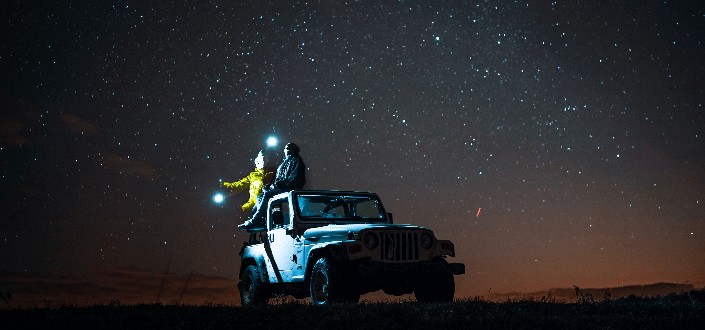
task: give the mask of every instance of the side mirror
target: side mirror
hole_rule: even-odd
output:
[[[387,213],[387,216],[390,222],[390,223],[394,223],[393,218],[393,214],[391,213]]]

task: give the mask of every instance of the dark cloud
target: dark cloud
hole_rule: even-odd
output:
[[[61,116],[61,120],[65,127],[70,131],[75,134],[93,136],[99,133],[98,127],[91,123],[73,114],[63,113]]]
[[[132,159],[115,154],[109,154],[105,156],[103,165],[108,169],[121,173],[129,174],[133,176],[151,178],[158,175],[158,170],[146,162]]]

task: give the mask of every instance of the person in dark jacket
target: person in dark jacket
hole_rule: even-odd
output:
[[[265,186],[263,194],[253,209],[254,213],[251,218],[238,226],[241,229],[251,231],[262,230],[266,227],[265,220],[268,202],[275,195],[297,189],[302,189],[305,183],[305,165],[299,154],[300,149],[295,143],[288,143],[284,149],[284,158],[277,170],[275,180],[270,184]]]

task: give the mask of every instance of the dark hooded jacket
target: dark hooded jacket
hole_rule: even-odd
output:
[[[272,189],[279,189],[287,191],[298,189],[302,189],[305,183],[305,164],[298,154],[289,154],[283,161],[277,169],[276,176],[272,185]]]

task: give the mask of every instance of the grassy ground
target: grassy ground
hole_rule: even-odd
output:
[[[367,303],[318,307],[302,303],[289,303],[252,308],[225,306],[164,305],[159,304],[127,305],[116,304],[85,307],[66,306],[8,310],[0,310],[0,320],[6,325],[16,325],[12,328],[71,329],[306,329],[465,329],[472,328],[495,329],[702,329],[705,324],[705,289],[681,294],[655,298],[645,298],[633,297],[597,302],[588,299],[575,304],[560,303],[547,299],[495,302],[479,300],[465,300],[441,304],[425,304],[413,302],[393,303]]]

